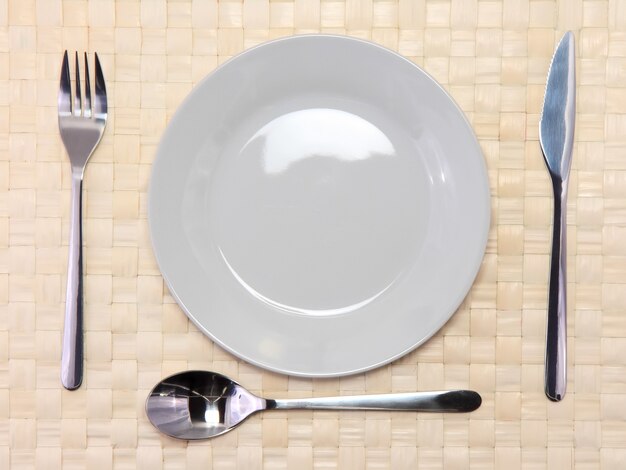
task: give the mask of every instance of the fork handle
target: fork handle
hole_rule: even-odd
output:
[[[548,398],[553,401],[561,401],[565,395],[567,379],[567,348],[566,293],[566,207],[567,188],[566,182],[554,181],[554,213],[548,303],[546,353],[545,360],[545,392]]]
[[[62,385],[69,390],[77,389],[81,384],[83,376],[83,313],[82,256],[82,173],[72,170],[72,181],[69,250],[64,331],[63,336],[61,370]]]

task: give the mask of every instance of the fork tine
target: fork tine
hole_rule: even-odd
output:
[[[70,115],[72,111],[71,94],[71,88],[69,64],[67,49],[63,56],[60,79],[60,84],[58,96],[58,111],[59,115]]]
[[[74,107],[73,111],[75,116],[80,116],[82,112],[81,99],[81,95],[80,76],[78,55],[76,51],[75,56],[75,88],[74,103]]]
[[[94,108],[94,114],[96,118],[106,118],[107,110],[107,101],[106,88],[103,74],[98,55],[95,52],[95,85]]]
[[[84,116],[89,118],[92,116],[91,101],[91,97],[90,78],[87,53],[85,51],[84,55],[85,73],[85,95],[84,100],[85,98],[84,111]]]

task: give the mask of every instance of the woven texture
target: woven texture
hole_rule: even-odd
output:
[[[0,468],[293,469],[413,469],[624,468],[626,457],[626,0],[426,0],[162,1],[0,0]],[[188,320],[165,289],[150,247],[146,207],[150,170],[158,141],[177,106],[199,80],[234,54],[272,38],[310,32],[336,33],[370,39],[405,55],[435,77],[456,99],[477,132],[489,170],[493,215],[488,246],[480,274],[463,305],[448,324],[423,347],[390,365],[362,375],[332,380],[310,380],[269,373],[243,363],[211,343]],[[149,389],[165,375],[190,368],[210,369],[227,374],[267,398],[459,388],[472,388],[483,394],[483,407],[469,415],[345,412],[275,412],[257,415],[232,433],[212,441],[185,443],[161,436],[149,423],[142,408]],[[69,221],[70,166],[58,134],[56,104],[61,55],[65,49],[100,53],[112,108],[106,132],[85,173],[84,225],[86,365],[84,386],[74,393],[62,390],[59,379]],[[538,124],[548,66],[557,40],[569,28],[577,35],[578,115],[568,209],[569,382],[566,400],[555,405],[543,395],[543,365],[552,196],[538,141]]]

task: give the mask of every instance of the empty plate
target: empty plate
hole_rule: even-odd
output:
[[[160,143],[154,164],[149,195],[149,221],[155,255],[170,291],[191,320],[215,342],[242,359],[273,371],[302,376],[336,376],[363,371],[392,361],[426,341],[451,317],[469,290],[481,264],[489,230],[490,204],[487,173],[480,149],[469,123],[447,93],[425,72],[405,58],[376,44],[346,37],[315,35],[281,39],[250,49],[221,66],[193,89],[172,119]]]

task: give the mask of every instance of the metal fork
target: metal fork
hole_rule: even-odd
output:
[[[83,374],[83,303],[82,280],[82,185],[84,170],[91,155],[102,137],[107,119],[107,103],[105,82],[98,56],[95,53],[95,93],[93,97],[93,109],[87,53],[84,57],[85,89],[83,107],[78,52],[75,56],[75,89],[72,98],[71,80],[67,50],[63,57],[58,98],[58,120],[61,137],[70,159],[72,184],[71,199],[71,217],[65,315],[62,352],[61,373],[62,384],[66,389],[73,390],[81,385]]]

